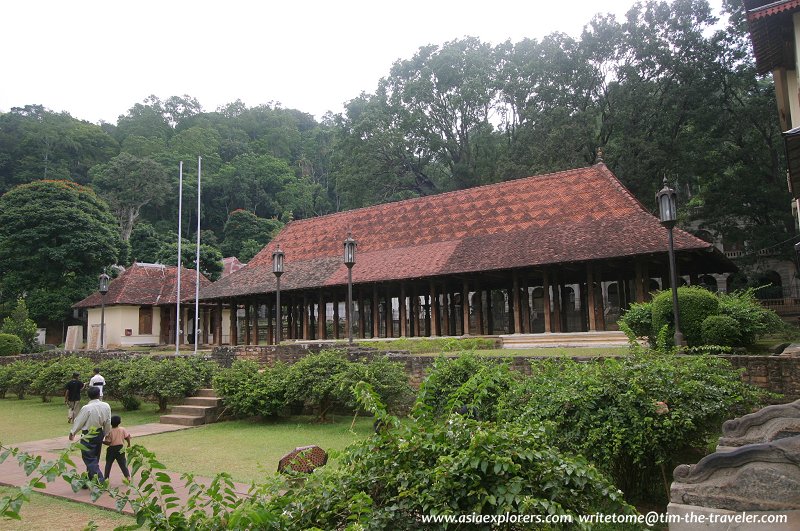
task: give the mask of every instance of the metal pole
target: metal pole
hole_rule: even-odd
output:
[[[195,311],[194,342],[194,354],[197,354],[197,348],[199,340],[199,327],[200,323],[199,316],[199,295],[200,273],[200,220],[201,198],[201,157],[198,157],[198,170],[197,193],[197,218],[196,241],[196,274],[195,297]]]
[[[105,343],[104,342],[104,317],[105,297],[105,293],[101,293],[101,319],[100,342],[100,350],[104,350]]]
[[[281,340],[281,333],[282,329],[281,314],[280,291],[280,276],[276,276],[276,321],[275,332],[276,344],[280,344]]]
[[[176,355],[179,353],[180,321],[181,275],[181,263],[182,215],[182,184],[183,180],[182,175],[183,161],[180,161],[179,168],[179,198],[178,221],[178,225],[177,280],[176,314],[176,332],[175,341],[176,347],[175,351]]]
[[[348,344],[352,346],[353,342],[353,329],[352,316],[353,312],[352,289],[352,267],[348,267],[348,282],[347,301],[346,318],[348,334]]]
[[[683,334],[680,329],[679,306],[677,288],[677,270],[674,250],[673,233],[673,228],[669,226],[668,231],[669,254],[670,266],[671,284],[673,304],[673,312],[675,329],[674,336],[674,344],[679,347],[686,345]]]

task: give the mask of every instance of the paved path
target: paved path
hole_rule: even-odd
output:
[[[47,495],[110,510],[115,510],[114,499],[107,494],[93,502],[90,497],[88,490],[81,490],[74,492],[68,483],[59,478],[55,481],[47,484],[46,489],[34,489],[38,492]],[[40,456],[45,460],[55,460],[58,456],[58,452],[70,444],[67,435],[50,439],[10,445]],[[11,486],[24,486],[30,479],[16,460],[10,457],[4,462],[0,464],[0,485]],[[191,428],[190,427],[166,424],[152,423],[126,427],[134,438]],[[188,497],[188,490],[181,479],[181,473],[165,471],[172,479],[172,485],[181,501],[185,502]],[[116,463],[112,469],[110,487],[123,487],[123,477]],[[245,496],[251,486],[241,483],[234,483],[234,491],[241,496]],[[85,470],[79,455],[76,455],[74,460],[79,473]],[[211,478],[195,476],[195,481],[206,485],[210,483]],[[123,512],[129,514],[133,514],[128,505]],[[105,465],[104,456],[101,460],[101,468]]]

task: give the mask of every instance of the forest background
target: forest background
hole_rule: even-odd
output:
[[[199,214],[201,226],[201,270],[212,279],[219,275],[222,255],[248,261],[290,220],[594,164],[601,146],[605,163],[649,210],[655,211],[654,196],[665,178],[678,189],[682,226],[722,239],[727,247],[748,250],[741,261],[758,260],[758,250],[769,249],[791,256],[795,232],[785,176],[785,157],[777,117],[772,79],[756,75],[741,2],[725,1],[726,23],[721,26],[705,0],[636,3],[622,20],[609,15],[592,17],[578,39],[557,32],[542,38],[490,45],[473,36],[420,48],[412,58],[397,60],[373,92],[355,95],[340,114],[328,113],[319,121],[306,112],[271,103],[248,108],[239,100],[208,112],[193,96],[149,97],[112,123],[95,124],[33,104],[0,114],[0,195],[0,211],[12,220],[20,205],[45,200],[39,192],[2,203],[10,189],[38,181],[70,180],[99,196],[115,219],[119,246],[94,260],[56,267],[36,258],[35,238],[0,241],[0,319],[24,293],[35,320],[59,320],[70,314],[69,306],[96,288],[96,278],[103,266],[141,262],[177,263],[178,163],[184,160],[183,223],[183,265],[194,267],[194,234]],[[202,206],[198,214],[195,188],[198,155],[203,157]],[[63,239],[91,230],[41,224],[40,231],[58,231]]]

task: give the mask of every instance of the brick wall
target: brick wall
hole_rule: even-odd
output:
[[[742,377],[744,381],[771,391],[783,394],[784,398],[779,402],[786,402],[800,399],[800,357],[786,356],[745,356],[729,355],[722,357],[728,360],[735,367],[744,369]]]

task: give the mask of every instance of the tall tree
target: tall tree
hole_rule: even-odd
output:
[[[147,158],[139,158],[124,152],[105,164],[95,166],[91,172],[93,186],[104,199],[108,202],[118,221],[120,235],[123,241],[128,241],[134,226],[139,217],[142,207],[150,203],[157,205],[164,201],[171,188],[167,173],[161,165]]]

